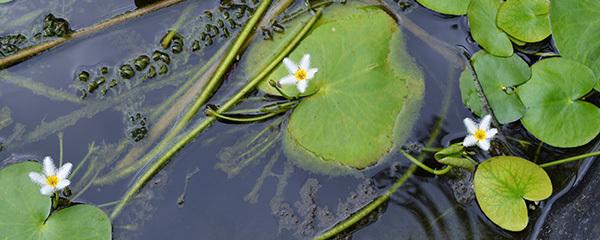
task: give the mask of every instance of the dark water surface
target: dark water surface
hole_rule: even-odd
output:
[[[275,130],[268,132],[267,136],[276,136],[278,127],[276,118],[265,122],[246,125],[216,123],[176,155],[172,162],[146,186],[140,197],[134,200],[114,223],[114,239],[281,239],[308,238],[327,228],[387,189],[410,163],[398,155],[364,172],[364,176],[325,176],[303,170],[287,160],[278,141],[237,173],[228,167],[246,148],[238,146],[271,124]],[[131,89],[142,88],[150,83],[167,79],[163,88],[132,95],[114,104],[108,104],[116,95],[126,93],[128,88],[120,84],[118,93],[109,92],[105,97],[89,96],[82,104],[52,100],[4,80],[0,81],[0,105],[11,108],[14,123],[0,132],[0,138],[9,139],[17,123],[26,127],[23,136],[5,144],[0,159],[21,160],[51,155],[58,160],[59,152],[57,132],[64,132],[64,158],[76,165],[86,155],[89,143],[93,142],[103,150],[96,152],[92,161],[105,162],[121,140],[140,145],[127,137],[132,128],[139,127],[139,122],[130,122],[130,116],[139,113],[146,117],[151,128],[160,115],[151,118],[152,112],[158,104],[167,99],[192,74],[184,72],[199,68],[225,41],[220,41],[194,55],[189,50],[192,40],[199,36],[192,26],[185,26],[179,31],[185,38],[186,50],[180,54],[171,54],[172,63],[168,75],[132,84]],[[532,225],[522,233],[508,233],[491,224],[479,210],[469,183],[470,174],[457,172],[457,177],[434,177],[418,171],[369,222],[355,229],[352,239],[464,239],[527,238],[533,230]],[[186,8],[193,7],[190,22],[208,9],[215,9],[219,4],[214,1],[188,1],[100,32],[84,39],[75,40],[1,72],[0,78],[23,78],[58,89],[75,96],[81,96],[73,77],[81,70],[95,71],[102,66],[109,66],[113,72],[123,63],[141,54],[149,55],[159,47],[159,41]],[[423,71],[426,79],[426,89],[423,107],[413,135],[408,142],[421,142],[427,138],[436,121],[443,118],[442,135],[437,144],[443,145],[464,135],[462,119],[472,114],[461,103],[458,82],[463,63],[449,61],[404,26],[409,51]],[[101,20],[135,8],[134,3],[114,0],[92,1],[61,1],[18,0],[10,4],[0,6],[0,35],[19,33],[30,35],[49,12],[69,20],[73,29],[89,26]],[[416,4],[403,11],[395,1],[385,1],[392,12],[415,23],[432,36],[444,42],[452,55],[464,61],[463,52],[474,53],[478,48],[468,37],[466,18],[450,18],[436,14]],[[75,200],[95,204],[105,204],[119,199],[136,176],[105,185],[94,185],[86,189],[80,178],[84,176],[85,168],[73,180],[73,194],[87,190]],[[210,103],[219,103],[244,82],[243,71],[235,69]],[[559,171],[554,183],[557,192],[573,177],[574,171],[568,168]],[[85,108],[94,113],[84,117],[61,117]],[[12,26],[9,22],[33,11],[33,17]],[[56,121],[54,125],[34,130],[42,123],[51,123]],[[98,175],[109,173],[110,166]],[[110,213],[112,206],[102,208]],[[197,121],[204,115],[199,112]]]

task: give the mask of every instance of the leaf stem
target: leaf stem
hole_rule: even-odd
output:
[[[571,157],[553,161],[538,165],[541,166],[539,167],[545,168],[554,166],[580,160],[585,159],[591,157],[599,156],[600,155],[600,151],[595,151],[597,152],[593,152],[579,155]]]
[[[175,23],[170,29],[170,30],[166,36],[162,39],[161,44],[164,49],[168,48],[169,45],[171,41],[176,34],[179,29],[183,24],[188,15],[194,10],[195,5],[192,4],[187,7],[179,17]]]
[[[88,146],[88,150],[87,154],[84,157],[78,164],[77,166],[72,173],[71,172],[70,178],[74,178],[78,172],[87,161],[95,150],[95,142],[91,142]]]
[[[0,59],[0,69],[4,69],[27,59],[40,53],[60,45],[68,41],[84,37],[105,29],[136,18],[155,11],[183,2],[185,0],[163,0],[151,5],[128,12],[111,18],[92,26],[81,29],[69,35],[26,48],[12,55]]]
[[[414,164],[421,168],[422,169],[432,174],[437,175],[442,175],[447,173],[453,168],[450,166],[446,166],[445,168],[441,169],[433,169],[423,163],[411,155],[402,150],[399,151],[409,160]]]
[[[276,111],[261,115],[252,117],[242,118],[228,116],[224,114],[219,113],[218,111],[207,107],[206,112],[205,112],[207,116],[212,116],[216,117],[221,120],[224,120],[239,123],[248,123],[262,121],[271,118],[280,114],[288,110],[288,109],[277,111]]]
[[[63,132],[59,132],[57,135],[59,140],[59,166],[62,167],[63,163],[63,150],[64,134]]]

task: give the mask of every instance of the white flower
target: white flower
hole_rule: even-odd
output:
[[[485,115],[479,124],[477,124],[472,120],[466,117],[463,121],[466,128],[469,134],[470,135],[466,136],[462,144],[467,147],[476,145],[480,147],[481,149],[485,151],[489,150],[490,146],[490,142],[493,137],[498,133],[497,129],[493,128],[490,129],[491,115]]]
[[[310,68],[310,54],[305,54],[301,60],[300,65],[296,65],[294,62],[287,58],[284,59],[283,62],[290,74],[280,79],[279,84],[295,84],[297,88],[300,93],[304,93],[308,85],[308,80],[312,79],[318,70],[317,68]]]
[[[70,181],[67,178],[70,173],[72,167],[72,163],[67,163],[62,166],[58,169],[54,166],[53,159],[49,157],[45,157],[43,161],[43,174],[35,172],[30,172],[29,175],[32,181],[33,181],[41,186],[40,192],[45,195],[51,196],[55,192],[61,190],[70,185]]]

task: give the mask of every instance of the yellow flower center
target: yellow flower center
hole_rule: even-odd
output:
[[[307,77],[307,73],[306,71],[302,69],[298,69],[294,75],[297,81],[301,81],[306,79]]]
[[[47,179],[47,184],[52,187],[55,188],[57,187],[59,181],[58,177],[53,175],[54,176],[48,176]]]
[[[485,140],[487,136],[486,131],[485,131],[481,129],[477,129],[474,134],[474,136],[477,141],[481,141]]]

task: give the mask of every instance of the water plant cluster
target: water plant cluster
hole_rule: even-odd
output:
[[[255,150],[254,142],[262,142],[255,154],[264,154],[271,146],[281,146],[283,154],[293,165],[317,174],[332,175],[357,175],[400,154],[412,165],[380,195],[349,216],[314,236],[315,239],[328,239],[346,231],[382,207],[418,168],[435,175],[444,175],[459,169],[473,173],[472,184],[479,207],[492,222],[509,231],[521,231],[529,225],[528,206],[535,206],[552,195],[553,185],[546,168],[598,155],[594,152],[558,160],[545,160],[540,164],[504,149],[506,125],[521,123],[526,130],[545,144],[559,148],[572,148],[589,144],[600,132],[600,110],[594,101],[595,91],[600,91],[600,22],[592,20],[600,9],[600,2],[593,0],[417,0],[421,5],[444,14],[467,16],[473,39],[481,46],[481,51],[469,55],[469,61],[459,80],[463,103],[481,120],[464,119],[465,139],[425,153],[440,134],[434,130],[418,150],[410,150],[407,142],[417,124],[425,91],[424,74],[406,48],[405,34],[394,17],[375,1],[308,1],[295,11],[280,17],[294,1],[283,0],[275,3],[264,1],[222,1],[218,8],[195,17],[205,20],[188,35],[184,34],[186,16],[194,11],[186,8],[171,30],[164,35],[152,55],[140,54],[117,67],[104,66],[80,68],[75,77],[75,87],[81,91],[80,98],[44,85],[26,84],[28,79],[11,81],[16,85],[26,85],[35,93],[82,105],[83,99],[99,90],[102,95],[124,83],[128,91],[101,102],[95,101],[73,116],[60,119],[24,137],[25,141],[35,141],[54,133],[84,117],[90,117],[121,102],[134,101],[129,92],[143,91],[171,84],[178,87],[176,93],[147,114],[136,112],[127,116],[126,121],[130,126],[126,139],[104,148],[106,155],[95,155],[96,147],[91,143],[88,153],[76,167],[62,161],[62,134],[60,160],[57,169],[52,159],[46,157],[41,164],[30,161],[12,164],[0,169],[0,184],[7,187],[0,190],[0,239],[112,239],[112,223],[129,204],[138,198],[142,190],[178,153],[218,120],[227,123],[254,123],[272,120],[270,125],[243,146]],[[88,187],[111,183],[137,173],[136,177],[119,200],[110,204],[112,210],[109,215],[97,207],[74,202]],[[44,19],[43,36],[57,38],[56,45],[93,30],[73,31],[65,20],[50,14]],[[186,63],[190,54],[205,49],[217,42],[225,43],[201,68],[167,75],[177,59]],[[224,101],[212,97],[224,81],[236,62],[244,73],[244,79]],[[25,42],[23,34],[0,37],[0,52],[3,57],[33,50],[21,48]],[[231,177],[251,163],[240,157],[235,161],[218,165]],[[71,182],[84,165],[88,167],[81,178],[85,186],[72,197]],[[11,111],[4,107],[0,111],[0,130],[12,124]],[[556,44],[556,51],[523,51],[534,46],[547,45],[552,39]],[[167,0],[139,9],[145,11],[180,2],[176,0]],[[132,79],[149,80],[160,75],[165,76],[133,89]],[[39,53],[35,52],[18,59],[0,63],[3,68]],[[432,168],[422,161],[428,155],[442,167]],[[244,104],[257,100],[259,108],[246,109]],[[174,82],[168,80],[178,74],[190,80]],[[15,221],[2,221],[4,216],[11,216]],[[0,72],[0,77],[9,79],[10,74]],[[277,134],[264,134],[271,129]]]
[[[600,111],[593,99],[600,79],[597,58],[600,47],[591,40],[598,37],[600,26],[597,21],[589,21],[600,8],[598,1],[554,1],[542,0],[526,1],[516,0],[498,1],[494,0],[484,1],[438,1],[418,0],[422,5],[441,13],[453,15],[467,15],[473,38],[483,49],[470,57],[470,67],[466,68],[460,78],[461,91],[464,104],[480,117],[491,113],[499,124],[509,124],[518,120],[526,130],[545,144],[561,148],[579,147],[589,143],[600,133]],[[528,160],[513,156],[492,157],[479,164],[475,170],[474,185],[477,200],[484,214],[501,227],[513,231],[523,230],[528,224],[527,208],[523,199],[536,203],[549,197],[552,192],[552,183],[542,167],[548,167],[593,156],[598,153],[592,153],[538,165]],[[474,163],[464,156],[460,146],[456,145],[437,153],[446,157],[450,151],[458,157],[444,163],[458,168]],[[515,51],[513,46],[524,47],[554,40],[557,51]],[[468,166],[472,171],[475,166]]]

